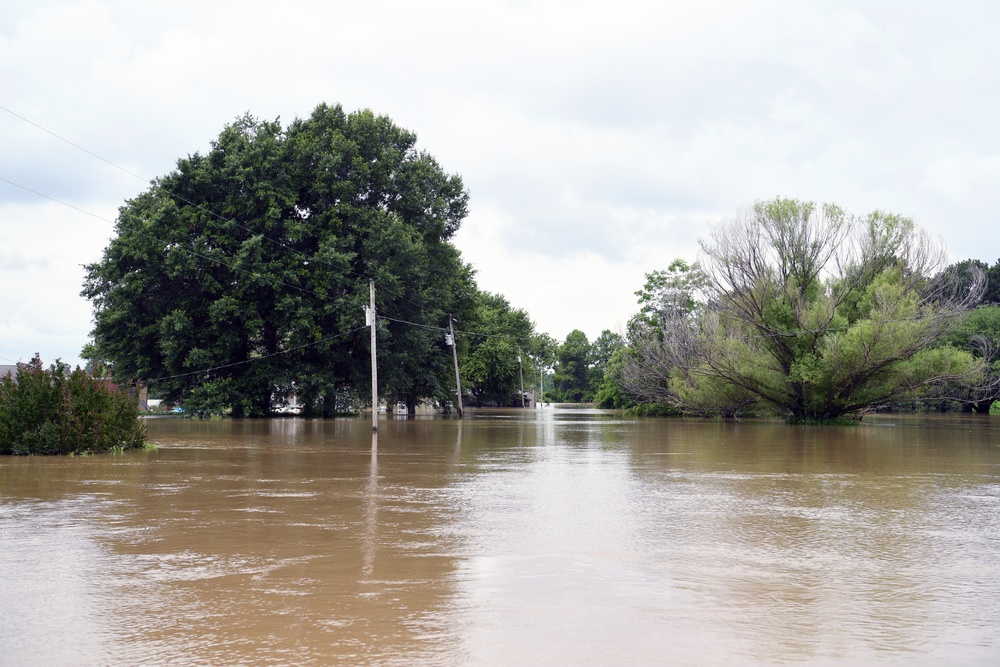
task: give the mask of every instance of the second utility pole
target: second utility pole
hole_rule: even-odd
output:
[[[523,367],[522,356],[520,347],[519,346],[517,358],[519,363],[520,388],[522,408],[526,407],[525,406],[524,384],[523,379]]]
[[[378,398],[377,375],[376,338],[376,322],[375,299],[375,292],[374,281],[370,279],[370,305],[367,313],[370,326],[371,338],[371,371],[372,377],[371,381],[372,391],[372,432],[377,431],[378,423]]]
[[[462,392],[460,382],[459,368],[457,358],[457,342],[455,338],[452,319],[451,315],[449,315],[449,333],[453,352],[453,356],[455,368],[456,382],[456,395],[457,401],[456,406],[459,418],[463,419],[463,409]]]

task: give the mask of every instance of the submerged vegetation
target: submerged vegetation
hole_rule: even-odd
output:
[[[44,369],[37,354],[32,361],[18,366],[16,378],[8,376],[0,377],[0,454],[83,454],[125,450],[143,447],[146,442],[145,426],[140,420],[137,402],[125,392],[118,390],[105,381],[95,379],[79,368],[70,372],[68,365],[58,361],[48,369]]]

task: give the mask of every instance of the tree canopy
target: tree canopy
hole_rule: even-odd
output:
[[[679,258],[672,261],[666,270],[656,270],[646,274],[646,282],[641,290],[635,292],[641,309],[629,322],[630,336],[649,330],[658,336],[662,336],[662,322],[679,317],[685,317],[699,308],[703,298],[703,293],[707,286],[708,280],[697,263],[691,264]]]
[[[479,292],[474,310],[462,327],[465,331],[459,334],[463,388],[472,394],[477,404],[520,405],[519,395],[521,379],[525,381],[525,391],[530,390],[539,371],[539,365],[551,355],[552,342],[547,336],[535,334],[533,323],[525,310],[512,307],[504,296],[487,292]]]
[[[571,331],[558,349],[556,364],[552,378],[554,386],[554,395],[557,401],[568,402],[581,402],[590,398],[590,378],[591,345],[585,333],[579,329]]]
[[[430,155],[416,149],[416,135],[367,110],[348,114],[341,107],[322,104],[307,119],[297,119],[288,126],[245,116],[224,128],[207,153],[180,158],[175,169],[120,209],[112,241],[100,261],[88,266],[83,293],[94,304],[93,354],[110,363],[116,378],[152,380],[159,395],[208,412],[229,408],[235,416],[266,415],[274,392],[295,391],[301,400],[328,415],[348,407],[368,390],[369,334],[363,327],[370,279],[377,285],[377,310],[383,318],[379,329],[380,387],[391,402],[447,396],[453,383],[447,350],[438,332],[419,325],[442,326],[450,312],[462,317],[473,309],[476,290],[472,271],[449,241],[466,216],[468,196],[459,176],[447,174]]]
[[[646,282],[641,290],[635,292],[640,309],[628,322],[627,341],[608,366],[600,394],[600,404],[604,407],[634,407],[638,405],[655,408],[654,413],[671,413],[664,407],[677,404],[677,398],[670,387],[670,379],[674,369],[670,346],[664,344],[665,329],[689,321],[704,308],[708,279],[698,263],[689,263],[679,258],[672,261],[666,270],[657,270],[646,274]]]
[[[830,419],[861,412],[904,396],[918,396],[948,381],[970,381],[980,375],[984,366],[967,351],[937,344],[979,299],[985,287],[981,272],[970,270],[967,281],[933,280],[943,265],[944,249],[907,218],[881,212],[855,218],[837,207],[781,198],[757,203],[750,211],[717,228],[702,244],[706,302],[698,309],[677,308],[658,319],[663,334],[641,336],[633,355],[625,357],[633,378],[644,381],[631,387],[637,395],[648,395],[658,388],[661,397],[692,412],[734,414],[751,403],[767,406],[795,419]]]
[[[603,397],[598,399],[599,394],[606,394],[611,389],[606,386],[606,371],[624,347],[624,341],[622,336],[606,329],[591,343],[582,330],[573,330],[557,348],[552,383],[551,397],[558,402],[591,402],[596,400],[608,404]]]

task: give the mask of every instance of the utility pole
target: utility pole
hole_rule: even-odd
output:
[[[456,406],[459,418],[463,419],[463,405],[459,369],[457,358],[457,344],[454,333],[453,326],[453,321],[451,315],[449,315],[449,333],[446,337],[446,342],[452,347],[456,380],[456,395],[457,401]]]
[[[536,401],[536,407],[544,407],[543,395],[544,387],[543,374],[541,358],[539,358],[539,392],[538,397]]]
[[[521,350],[522,349],[518,348],[518,354],[517,358],[519,363],[520,391],[521,397],[522,409],[526,408],[525,407],[524,382],[523,384],[523,366]]]
[[[366,323],[370,325],[371,345],[371,363],[372,411],[372,431],[377,433],[378,423],[378,398],[377,375],[376,338],[376,326],[375,293],[374,281],[370,279],[370,304],[366,311]]]

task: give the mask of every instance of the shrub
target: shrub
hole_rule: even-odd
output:
[[[18,366],[16,380],[8,376],[0,379],[0,454],[76,454],[126,450],[144,446],[146,439],[145,426],[138,418],[138,403],[125,393],[111,388],[103,381],[93,379],[79,368],[70,373],[68,365],[58,361],[46,371],[37,354],[32,361]]]

